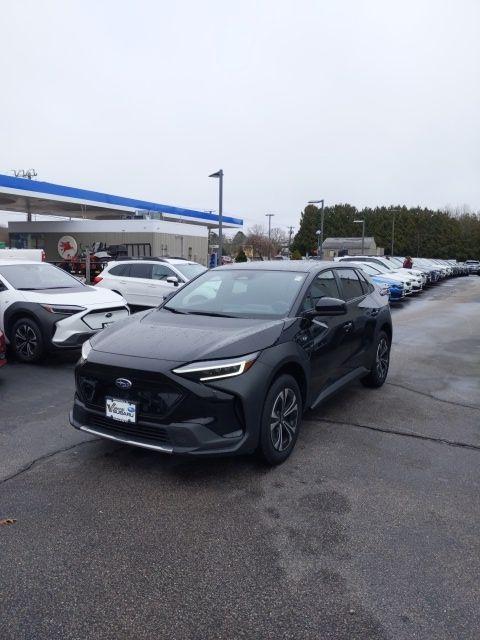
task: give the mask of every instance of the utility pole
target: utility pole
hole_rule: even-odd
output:
[[[290,257],[291,236],[292,237],[294,227],[292,226],[290,226],[288,227],[289,231],[288,247],[288,251]]]
[[[268,238],[269,242],[268,249],[268,258],[270,261],[271,257],[271,218],[276,214],[265,214],[268,219]]]
[[[208,176],[210,177],[219,179],[219,246],[217,256],[217,264],[220,266],[222,263],[223,241],[223,179],[224,173],[222,169]]]

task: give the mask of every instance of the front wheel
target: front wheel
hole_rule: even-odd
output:
[[[267,393],[263,407],[259,448],[259,452],[264,461],[271,465],[278,465],[287,459],[295,447],[301,423],[302,411],[302,399],[299,385],[293,377],[285,374],[275,380]]]
[[[42,334],[39,326],[33,319],[27,318],[21,318],[15,322],[12,329],[11,336],[11,342],[13,350],[18,360],[22,362],[29,363],[37,362],[44,356],[45,350]]]
[[[384,331],[381,331],[378,337],[374,361],[370,373],[362,379],[362,382],[365,386],[373,388],[379,388],[385,383],[388,373],[390,358],[390,341],[387,335]]]

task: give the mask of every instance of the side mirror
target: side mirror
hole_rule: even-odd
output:
[[[176,287],[180,286],[179,285],[179,279],[175,276],[170,276],[166,278],[166,282],[167,282],[174,285]]]
[[[316,303],[314,311],[315,315],[330,316],[345,315],[347,312],[347,308],[346,303],[342,300],[334,298],[326,297],[322,297]]]

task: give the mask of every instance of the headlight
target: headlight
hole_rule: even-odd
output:
[[[250,369],[258,357],[259,352],[236,358],[192,363],[173,370],[173,373],[183,376],[196,381],[209,381],[238,376]]]
[[[81,360],[86,361],[91,350],[92,350],[92,346],[89,340],[87,340],[87,341],[83,343],[81,351]]]
[[[66,305],[53,305],[41,304],[42,308],[49,312],[54,314],[73,315],[82,311],[86,310],[85,308],[80,306]]]

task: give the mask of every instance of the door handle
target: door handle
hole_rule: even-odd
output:
[[[345,323],[344,324],[343,326],[345,333],[350,333],[353,329],[354,326],[352,321],[350,321]]]
[[[126,285],[128,283],[125,281],[121,281],[120,279],[120,284]]]

